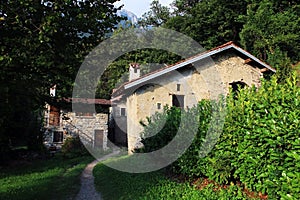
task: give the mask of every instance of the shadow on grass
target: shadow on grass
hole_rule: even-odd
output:
[[[80,187],[80,175],[87,163],[91,162],[94,159],[90,156],[84,156],[70,159],[66,159],[59,155],[55,155],[55,157],[47,160],[41,160],[11,168],[1,170],[0,175],[0,199],[12,199],[16,200],[21,199],[26,199],[30,200],[39,199],[66,199],[75,197]]]

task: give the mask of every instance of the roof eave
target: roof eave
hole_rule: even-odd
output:
[[[162,70],[152,74],[140,78],[124,84],[124,85],[119,89],[123,88],[122,90],[126,90],[139,85],[140,84],[151,80],[165,74],[177,69],[178,69],[187,65],[206,58],[229,49],[232,48],[248,57],[257,63],[273,72],[276,72],[276,70],[260,60],[248,52],[237,46],[234,43],[230,42],[220,47],[199,55],[188,59],[184,61],[174,65],[175,66],[168,67]],[[118,92],[119,88],[118,90],[117,88],[116,93]]]
[[[233,48],[238,51],[250,58],[254,61],[258,63],[268,69],[275,73],[276,71],[275,69],[271,67],[267,64],[261,61],[257,58],[248,52],[239,47],[235,45],[231,45],[232,47]]]
[[[158,77],[165,74],[182,67],[195,62],[201,60],[210,56],[228,49],[232,47],[233,46],[229,45],[222,48],[216,49],[214,50],[203,54],[187,60],[180,63],[171,67],[165,69],[156,73],[150,75],[127,84],[124,87],[125,90],[140,84],[146,81],[148,81]]]

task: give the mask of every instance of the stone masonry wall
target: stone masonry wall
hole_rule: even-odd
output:
[[[71,134],[79,134],[80,137],[83,142],[87,145],[92,146],[90,147],[95,147],[96,144],[100,144],[97,140],[98,137],[94,134],[103,134],[103,141],[101,141],[100,148],[102,147],[104,150],[108,148],[107,145],[108,123],[108,114],[93,114],[93,116],[78,116],[77,117],[75,113],[67,113],[66,117],[67,116],[70,120],[64,120],[63,122],[63,126],[66,131]]]

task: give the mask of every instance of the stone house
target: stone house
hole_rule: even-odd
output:
[[[144,120],[152,115],[156,112],[161,112],[165,105],[187,108],[196,105],[202,99],[216,99],[220,94],[227,95],[230,89],[235,90],[241,87],[252,86],[259,87],[262,78],[276,72],[273,68],[258,59],[232,42],[230,42],[169,66],[166,66],[158,70],[142,76],[140,76],[140,68],[138,64],[131,64],[129,71],[129,81],[114,90],[112,96],[112,100],[113,112],[116,117],[115,120],[122,132],[126,133],[129,153],[138,146],[140,139],[140,135],[143,129],[139,122]]]
[[[44,143],[47,147],[54,146],[60,148],[61,146],[68,137],[72,137],[79,136],[82,142],[94,148],[104,149],[104,150],[108,148],[107,142],[108,140],[108,121],[109,116],[108,112],[106,113],[102,113],[88,112],[87,106],[100,105],[108,110],[111,105],[110,100],[100,99],[94,99],[71,98],[62,100],[60,101],[69,106],[62,106],[46,104],[45,106],[44,123]],[[71,108],[71,103],[84,106],[84,111],[73,111],[70,109],[65,108],[67,107]]]

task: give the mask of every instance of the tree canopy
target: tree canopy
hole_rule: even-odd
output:
[[[171,16],[170,9],[166,6],[162,6],[159,2],[158,0],[154,0],[151,4],[150,11],[149,11],[146,13],[144,13],[140,21],[139,22],[140,25],[147,28],[147,26],[152,26],[156,27],[160,26],[166,22],[167,21],[168,21]]]
[[[300,56],[299,52],[300,48],[300,37],[299,33],[300,29],[300,7],[293,1],[274,1],[264,0],[262,1],[253,2],[248,6],[247,15],[241,16],[240,18],[244,25],[242,30],[240,33],[241,44],[249,51],[264,60],[269,60],[273,65],[277,65],[279,60],[287,59],[288,58],[295,62],[300,60]],[[277,61],[271,60],[272,56],[276,53]]]
[[[72,86],[77,71],[87,53],[104,39],[107,33],[111,32],[119,18],[116,14],[117,8],[112,4],[117,0],[108,0],[104,1],[100,0],[78,1],[73,0],[55,1],[5,0],[0,3],[0,61],[1,65],[0,78],[1,83],[0,88],[1,93],[0,142],[1,147],[11,145],[20,138],[35,134],[32,131],[27,129],[34,112],[35,114],[35,119],[39,109],[44,105],[45,101],[50,101],[48,93],[50,87],[56,84],[59,89],[57,95],[59,97],[69,97],[72,92]]]

